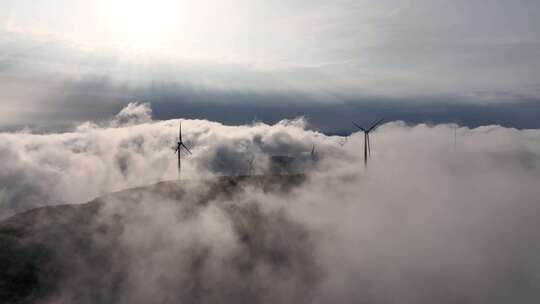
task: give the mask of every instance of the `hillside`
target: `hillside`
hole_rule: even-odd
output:
[[[18,214],[0,223],[0,270],[0,298],[1,303],[221,303],[229,302],[242,303],[282,302],[282,295],[273,294],[266,287],[268,277],[293,283],[295,287],[287,297],[298,302],[309,301],[309,291],[318,277],[317,269],[311,256],[309,234],[300,226],[281,213],[262,210],[259,205],[245,195],[250,188],[285,197],[294,187],[306,180],[304,175],[281,176],[224,177],[206,181],[172,181],[113,193],[84,204],[41,207]],[[206,215],[216,213],[229,225],[233,233],[221,235],[223,229],[212,230],[209,234],[199,223]],[[135,292],[137,285],[156,284],[153,292],[162,291],[159,295]],[[222,251],[221,247],[214,247],[216,243],[232,247]],[[265,269],[265,281],[261,276],[260,269]]]

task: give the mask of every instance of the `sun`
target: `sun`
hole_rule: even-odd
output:
[[[180,27],[181,1],[175,0],[102,0],[103,11],[107,20],[109,29],[112,36],[118,43],[128,47],[143,50],[149,50],[158,49],[166,42],[174,37]]]

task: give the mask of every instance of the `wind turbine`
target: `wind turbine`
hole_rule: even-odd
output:
[[[253,172],[253,165],[255,158],[255,157],[253,154],[252,156],[248,162],[248,176],[251,176]]]
[[[455,124],[453,130],[454,128],[453,132],[454,130],[454,150],[458,149],[457,148],[457,132],[458,126],[459,125]]]
[[[314,163],[317,159],[317,156],[315,148],[315,144],[313,144],[312,149],[310,154],[311,158],[311,159]]]
[[[179,129],[179,136],[178,140],[177,145],[174,149],[176,154],[177,152],[178,154],[178,179],[180,179],[181,175],[181,151],[183,147],[189,154],[192,154],[190,150],[185,145],[182,140],[182,131],[181,122],[180,120]]]
[[[384,119],[381,119],[376,122],[369,128],[364,128],[354,122],[352,122],[355,126],[364,132],[364,163],[367,167],[368,155],[370,156],[371,154],[370,141],[369,137],[369,133],[375,129],[383,120]]]

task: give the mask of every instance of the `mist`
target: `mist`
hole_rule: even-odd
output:
[[[91,235],[102,265],[96,268],[73,235],[55,251],[55,256],[63,261],[66,270],[46,303],[346,303],[509,303],[536,303],[540,293],[540,188],[540,131],[487,126],[471,129],[454,125],[407,125],[402,122],[387,122],[371,134],[373,152],[367,168],[362,164],[363,134],[354,133],[347,137],[331,136],[310,129],[309,119],[300,118],[271,125],[257,122],[248,125],[228,126],[205,120],[182,120],[184,141],[194,155],[183,155],[182,190],[178,200],[159,192],[129,193],[104,197],[87,226],[92,227],[110,227],[112,233]],[[178,130],[178,120],[154,121],[149,103],[132,103],[108,121],[86,123],[67,133],[37,135],[24,131],[0,134],[0,219],[31,208],[63,203],[81,204],[111,192],[176,179],[176,156],[173,149]],[[241,186],[234,192],[207,197],[214,184],[206,182],[218,176],[247,175],[249,159],[254,159],[254,175],[268,174],[268,156],[289,155],[305,161],[306,180],[288,191],[266,191],[251,185]],[[318,160],[315,165],[309,165],[309,154],[314,144]],[[50,223],[34,223],[44,231]]]

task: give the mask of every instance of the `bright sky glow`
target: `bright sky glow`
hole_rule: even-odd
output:
[[[172,40],[179,30],[181,23],[181,1],[167,0],[102,0],[102,6],[103,12],[107,19],[108,26],[113,38],[117,38],[119,44],[137,50],[150,51],[158,49],[162,43]]]

